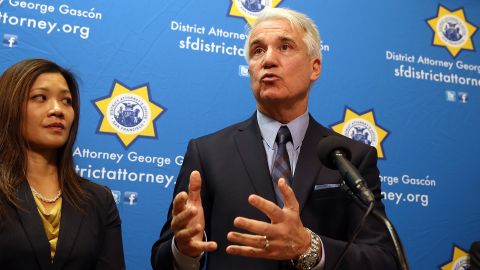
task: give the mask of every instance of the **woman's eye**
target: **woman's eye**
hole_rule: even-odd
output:
[[[33,95],[31,99],[35,101],[44,101],[46,100],[46,96],[42,95]]]
[[[64,104],[71,105],[72,103],[72,98],[65,98],[62,100]]]

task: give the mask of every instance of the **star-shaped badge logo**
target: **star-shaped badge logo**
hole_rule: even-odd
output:
[[[230,8],[229,15],[233,17],[242,17],[247,21],[250,26],[253,25],[256,19],[261,12],[267,8],[276,7],[283,1],[281,0],[232,0],[231,6]]]
[[[472,38],[478,28],[467,20],[463,8],[452,11],[441,5],[438,8],[437,16],[426,20],[428,24],[434,33],[432,44],[436,46],[445,47],[454,58],[463,50],[475,51],[474,45],[472,41]]]
[[[102,115],[97,132],[104,133],[115,134],[126,149],[137,137],[151,137],[156,138],[154,122],[166,109],[150,100],[148,84],[143,85],[136,88],[130,89],[118,81],[114,81],[110,95],[94,101],[93,102],[96,107]]]
[[[383,152],[382,144],[389,132],[381,127],[376,123],[373,109],[367,111],[361,114],[357,113],[346,106],[343,120],[330,126],[334,131],[352,139],[372,146],[377,149],[377,154],[379,159],[385,159],[384,150]]]
[[[469,257],[468,253],[459,247],[455,245],[454,244],[453,248],[451,261],[441,266],[441,270],[465,270],[470,268]]]

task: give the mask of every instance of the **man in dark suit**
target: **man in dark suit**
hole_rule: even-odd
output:
[[[199,269],[203,263],[210,269],[332,269],[364,212],[339,187],[341,180],[339,173],[323,166],[317,158],[316,147],[319,141],[334,133],[315,121],[308,113],[308,98],[310,89],[321,73],[320,38],[315,25],[308,17],[295,11],[279,8],[272,8],[260,15],[253,27],[246,44],[246,53],[253,92],[257,103],[257,112],[247,120],[206,136],[190,141],[174,192],[174,199],[170,207],[168,218],[161,232],[159,240],[153,245],[151,261],[154,269]],[[347,253],[341,269],[396,269],[393,251],[385,226],[372,217],[368,217],[363,228]],[[376,166],[376,150],[372,147],[350,140],[352,162],[364,176],[375,197],[375,209],[384,214],[384,207],[381,202],[379,172]]]
[[[480,241],[477,241],[472,243],[469,251],[470,261],[470,270],[480,270]]]

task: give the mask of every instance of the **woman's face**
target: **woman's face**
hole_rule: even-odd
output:
[[[65,78],[59,73],[43,73],[37,77],[29,92],[23,119],[23,135],[32,150],[39,150],[56,149],[64,145],[68,139],[69,134],[74,118],[75,113],[72,104],[72,96]]]

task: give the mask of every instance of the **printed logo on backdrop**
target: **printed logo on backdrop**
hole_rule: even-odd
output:
[[[336,132],[352,139],[372,146],[377,149],[377,154],[379,159],[386,159],[382,146],[383,142],[389,133],[388,131],[381,127],[376,122],[373,109],[372,109],[361,114],[359,114],[346,106],[344,114],[343,120],[332,125],[330,127]]]
[[[218,55],[225,56],[245,57],[244,45],[248,35],[243,27],[243,31],[239,31],[226,28],[222,25],[208,25],[188,17],[186,18],[176,18],[169,22],[169,30],[175,33],[177,38],[169,39],[170,42],[176,43],[176,47],[181,50],[203,53],[212,57],[217,57]],[[232,17],[239,17],[243,18],[251,25],[254,23],[259,13],[265,9],[278,6],[283,1],[279,0],[232,0],[228,15]],[[243,77],[248,77],[248,66],[242,65],[238,65],[238,76]],[[330,52],[330,45],[321,41],[320,47],[323,52]]]
[[[239,65],[239,71],[238,75],[241,77],[249,77],[248,66],[249,65]]]
[[[450,90],[446,90],[445,92],[446,96],[446,100],[449,102],[456,102],[466,104],[468,101],[468,96],[469,98],[468,92],[463,92],[461,91],[457,93],[456,91]]]
[[[453,247],[451,260],[447,263],[440,266],[441,270],[466,270],[470,269],[470,266],[469,257],[468,253],[456,245],[453,246]]]
[[[117,190],[111,190],[112,194],[113,197],[116,204],[119,204],[121,201],[121,192]]]
[[[466,92],[458,92],[458,101],[461,103],[467,103],[468,101],[468,93]]]
[[[445,47],[454,58],[463,50],[475,51],[474,45],[472,41],[472,38],[478,28],[468,21],[462,8],[452,11],[441,5],[438,6],[437,16],[426,20],[428,24],[434,33],[432,44],[436,46]]]
[[[446,48],[450,54],[445,58],[438,58],[423,54],[415,54],[410,51],[385,49],[385,59],[393,64],[392,76],[404,79],[422,81],[427,81],[441,84],[447,88],[442,91],[449,91],[462,92],[462,96],[453,97],[454,92],[445,92],[447,96],[447,101],[454,102],[467,103],[468,93],[463,89],[451,89],[457,87],[480,87],[480,64],[476,61],[460,59],[454,60],[462,50],[473,51],[475,50],[472,39],[478,28],[468,21],[463,9],[459,9],[451,11],[439,4],[437,16],[426,20],[426,22],[433,31],[433,38],[432,45]]]
[[[231,6],[230,8],[229,15],[233,17],[242,17],[247,21],[249,25],[253,25],[256,19],[261,12],[268,8],[277,7],[283,0],[232,0]]]
[[[36,1],[12,1],[0,0],[0,5],[12,7],[7,12],[5,7],[0,12],[0,25],[2,24],[21,29],[21,28],[28,29],[49,35],[58,33],[76,36],[86,41],[90,37],[91,27],[100,24],[103,17],[103,13],[99,11],[94,7],[84,1],[72,1],[73,3],[39,3]],[[43,2],[65,2],[63,1],[40,1]]]
[[[166,109],[150,100],[149,93],[148,84],[136,88],[130,89],[118,81],[114,81],[110,95],[93,101],[96,107],[102,115],[97,132],[102,133],[115,134],[125,148],[128,148],[131,143],[138,137],[149,137],[156,138],[154,122]]]
[[[129,205],[136,205],[138,201],[138,194],[137,192],[129,191],[125,191],[124,194],[124,204]]]
[[[18,42],[18,36],[16,35],[4,33],[2,39],[2,45],[6,47],[12,48],[17,46]]]

